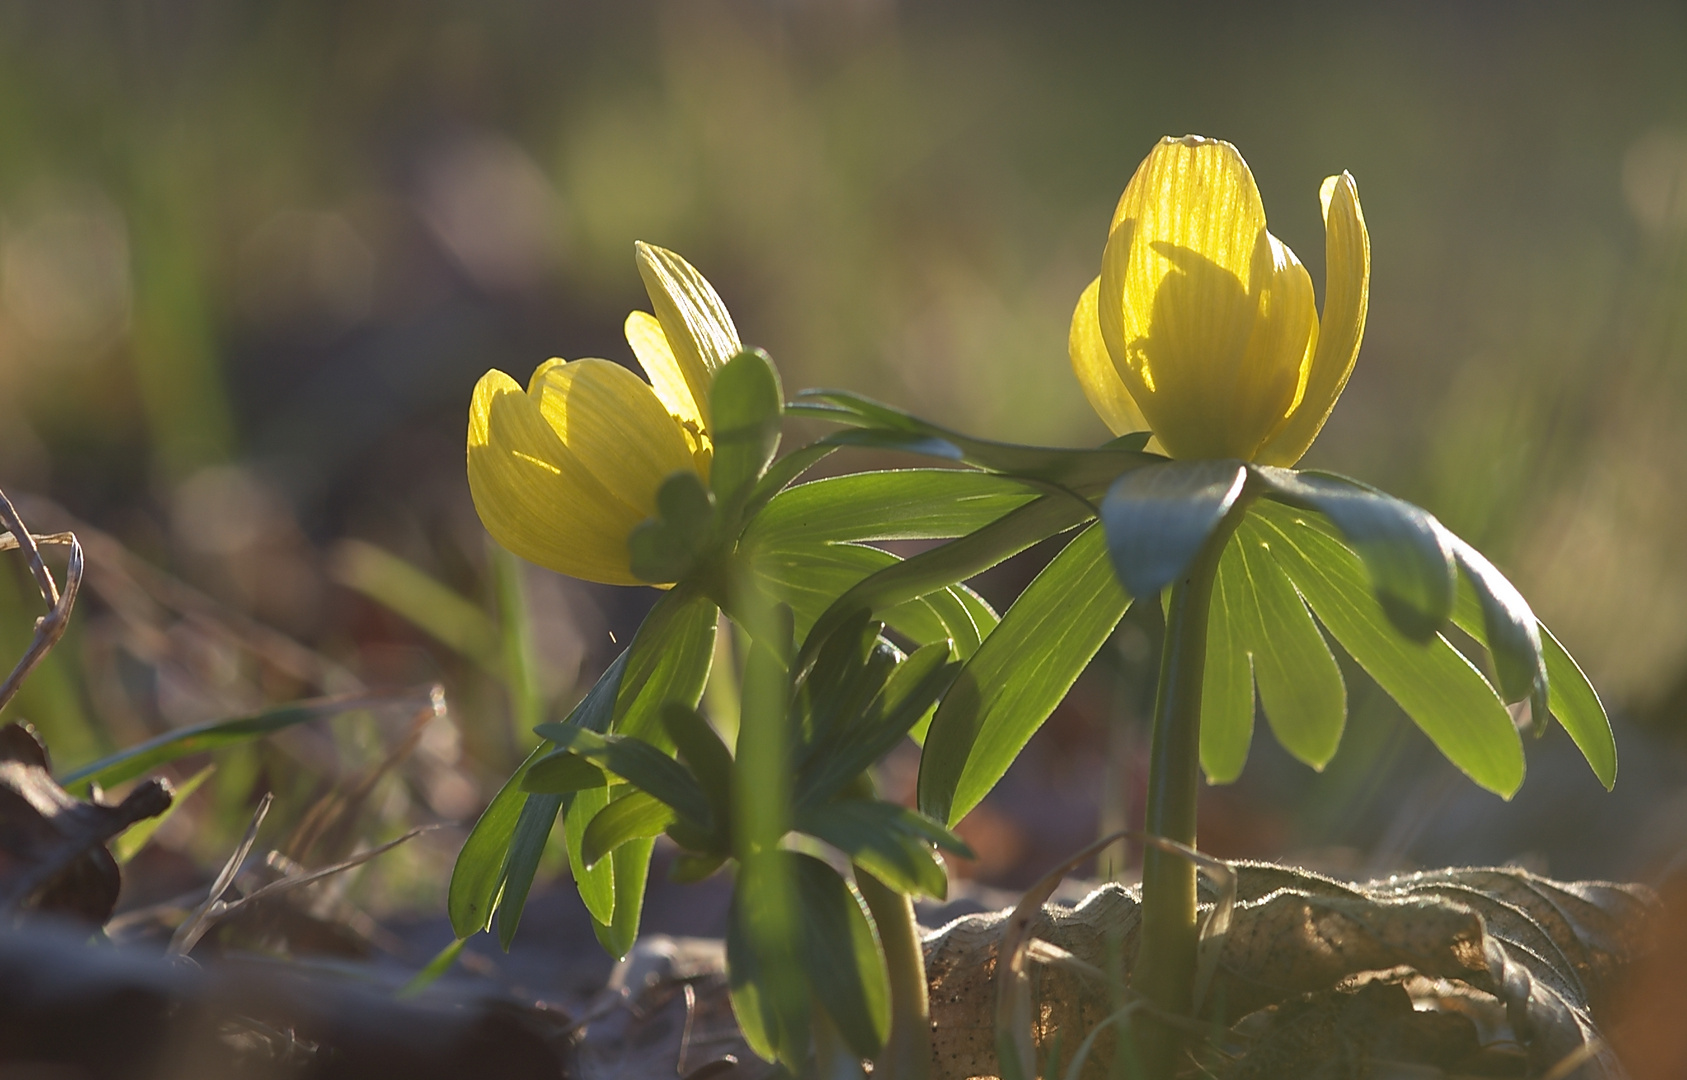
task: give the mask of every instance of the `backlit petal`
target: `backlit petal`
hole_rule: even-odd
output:
[[[1353,369],[1367,317],[1370,245],[1354,179],[1347,173],[1325,179],[1320,192],[1326,226],[1326,297],[1315,350],[1310,366],[1304,394],[1287,422],[1262,449],[1258,457],[1262,463],[1289,466],[1304,454],[1329,416]]]
[[[635,246],[638,267],[666,341],[695,406],[696,414],[706,422],[708,415],[709,389],[715,372],[743,348],[726,307],[708,281],[685,260],[673,252],[639,241]]]
[[[692,455],[680,427],[646,383],[625,367],[598,358],[568,362],[550,361],[535,372],[528,391],[545,420],[589,473],[635,514],[634,523],[654,514],[656,489],[672,473],[692,468]]]
[[[1277,265],[1257,188],[1241,156],[1229,143],[1190,137],[1163,140],[1142,163],[1121,198],[1103,260],[1099,315],[1104,341],[1123,382],[1170,454],[1179,457],[1243,457],[1265,432],[1234,432],[1226,421],[1239,370],[1247,360],[1262,292],[1274,282]]]
[[[626,535],[644,516],[606,489],[566,445],[542,414],[538,402],[505,373],[493,369],[480,378],[471,403],[467,444],[467,470],[471,494],[481,520],[498,543],[525,559],[573,576],[612,584],[638,584],[628,565]]]
[[[1100,282],[1098,277],[1082,293],[1073,315],[1069,338],[1069,351],[1072,365],[1084,394],[1094,409],[1115,435],[1146,430],[1148,425],[1113,364],[1101,335],[1097,304]]]
[[[632,311],[624,323],[625,336],[656,395],[669,412],[684,423],[694,424],[699,433],[706,428],[706,420],[669,345],[658,320],[646,311]]]

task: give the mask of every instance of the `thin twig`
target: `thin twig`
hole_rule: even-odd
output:
[[[24,654],[0,688],[0,711],[8,705],[26,678],[63,636],[83,578],[84,558],[81,546],[74,535],[67,533],[38,537],[30,533],[8,497],[0,490],[0,523],[8,529],[0,543],[0,550],[16,549],[24,554],[35,582],[50,610],[36,621],[31,641]],[[68,545],[70,549],[64,589],[62,593],[42,559],[38,545],[43,542]]]
[[[273,793],[266,792],[260,801],[244,836],[217,876],[205,899],[181,925],[173,936],[167,951],[168,956],[185,956],[211,926],[211,912],[220,901],[221,896],[231,884],[254,844],[260,827],[273,802]]]

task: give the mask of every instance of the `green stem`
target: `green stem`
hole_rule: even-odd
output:
[[[1151,739],[1145,832],[1195,848],[1199,776],[1199,735],[1209,606],[1220,557],[1243,512],[1239,504],[1218,527],[1184,575],[1171,586]],[[1186,858],[1150,846],[1144,853],[1140,945],[1134,968],[1132,986],[1163,1012],[1186,1015],[1191,1009],[1197,950],[1196,866]],[[1178,1029],[1145,1018],[1133,1026],[1149,1080],[1168,1080],[1173,1076],[1184,1036]]]
[[[887,1043],[875,1066],[874,1077],[886,1080],[925,1080],[930,1074],[932,1053],[927,980],[921,940],[910,897],[892,890],[858,866],[854,869],[857,886],[877,925],[888,968],[891,994],[891,1027]]]

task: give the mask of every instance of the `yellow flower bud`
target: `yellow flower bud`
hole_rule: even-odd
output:
[[[1114,212],[1100,276],[1085,289],[1075,310],[1069,344],[1073,368],[1091,404],[1116,435],[1148,427],[1170,457],[1194,459],[1236,458],[1287,467],[1302,457],[1332,410],[1352,369],[1364,327],[1368,291],[1369,243],[1353,177],[1345,173],[1325,179],[1320,192],[1326,226],[1326,297],[1320,319],[1309,274],[1291,250],[1268,232],[1261,198],[1247,165],[1231,143],[1187,136],[1163,139],[1139,166]]]
[[[467,462],[470,491],[482,522],[500,544],[528,560],[576,577],[610,584],[641,584],[630,568],[627,540],[632,529],[655,512],[656,491],[669,475],[689,468],[707,481],[712,450],[708,429],[708,393],[716,370],[740,350],[738,335],[719,296],[700,274],[676,254],[640,242],[637,260],[656,314],[633,311],[624,325],[628,343],[651,382],[647,383],[627,368],[603,359],[550,360],[535,370],[526,392],[504,371],[489,370],[476,385],[469,415]]]

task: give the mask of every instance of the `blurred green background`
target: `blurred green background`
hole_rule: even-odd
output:
[[[993,438],[1090,445],[1106,436],[1069,373],[1064,344],[1073,301],[1097,268],[1109,212],[1136,164],[1160,135],[1198,132],[1236,142],[1254,169],[1275,231],[1323,281],[1319,180],[1345,168],[1356,176],[1375,251],[1368,330],[1352,384],[1306,463],[1355,475],[1423,504],[1501,563],[1587,669],[1619,720],[1624,776],[1607,799],[1556,734],[1531,751],[1531,779],[1513,807],[1469,790],[1354,673],[1349,744],[1323,777],[1285,760],[1261,728],[1249,774],[1202,818],[1219,854],[1313,857],[1355,866],[1518,857],[1559,873],[1632,873],[1667,865],[1687,833],[1677,742],[1687,725],[1687,10],[1677,4],[1149,5],[1061,2],[398,0],[0,0],[0,482],[42,529],[67,522],[110,538],[71,637],[10,710],[35,720],[67,763],[169,728],[336,688],[445,682],[455,704],[381,813],[471,817],[523,744],[521,714],[569,704],[632,631],[649,596],[522,573],[531,658],[511,707],[496,588],[463,477],[464,412],[474,380],[490,366],[524,377],[547,356],[630,358],[619,324],[643,300],[630,245],[641,238],[682,251],[725,295],[745,339],[771,351],[789,387],[843,385]],[[1101,792],[1122,805],[1139,786],[1139,710],[1152,630],[1129,625],[972,827],[983,878],[1011,883],[1094,835]],[[375,757],[391,741],[349,724],[321,748],[225,770],[225,806],[260,778]],[[35,605],[22,574],[0,579],[0,645],[21,649]],[[991,585],[1000,601],[1034,566]]]

